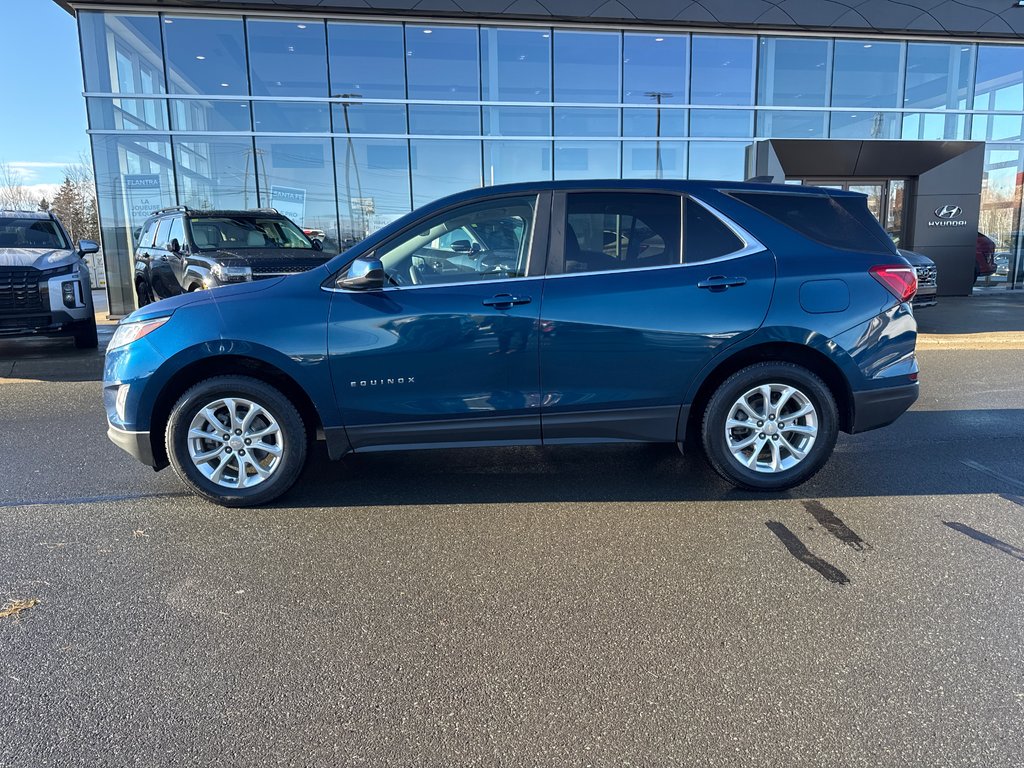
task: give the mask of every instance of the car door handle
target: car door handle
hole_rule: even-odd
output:
[[[707,278],[701,281],[697,284],[698,288],[719,292],[726,290],[731,287],[739,287],[745,285],[748,280],[744,277],[728,277],[721,275],[715,275]]]
[[[482,301],[483,305],[494,307],[500,309],[510,308],[510,306],[528,304],[532,302],[532,297],[526,297],[514,296],[510,294],[500,294]]]

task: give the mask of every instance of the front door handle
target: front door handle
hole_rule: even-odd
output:
[[[697,284],[698,288],[710,290],[714,292],[720,292],[726,290],[731,287],[739,287],[745,285],[748,280],[744,277],[728,277],[721,275],[715,275],[707,278],[701,281]]]
[[[506,309],[516,305],[522,305],[531,303],[532,298],[527,296],[526,297],[514,296],[510,294],[500,294],[483,300],[483,305],[493,307],[499,309]]]

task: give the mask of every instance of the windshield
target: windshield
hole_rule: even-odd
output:
[[[0,218],[0,248],[21,248],[54,250],[58,249],[67,250],[68,246],[63,234],[55,222],[48,219],[14,218]]]
[[[312,243],[299,228],[287,219],[271,217],[250,217],[211,217],[193,218],[190,223],[193,243],[199,250],[277,248],[312,249]]]

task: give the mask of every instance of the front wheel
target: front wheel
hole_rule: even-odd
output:
[[[232,507],[254,506],[267,503],[281,496],[294,484],[305,462],[307,446],[304,424],[294,405],[277,389],[257,379],[237,376],[218,376],[203,381],[190,388],[176,403],[170,415],[165,438],[168,457],[176,473],[197,494],[220,505]]]
[[[838,413],[832,393],[817,375],[802,367],[788,362],[765,362],[748,366],[729,377],[714,393],[705,412],[702,427],[703,444],[708,461],[718,473],[737,486],[753,490],[774,491],[787,489],[805,482],[820,470],[833,451],[838,432]]]

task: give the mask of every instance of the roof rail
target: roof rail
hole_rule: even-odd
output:
[[[151,215],[157,215],[172,212],[190,212],[192,209],[184,205],[178,206],[172,206],[159,209],[152,212]]]
[[[260,208],[248,209],[256,212],[264,212],[276,214],[280,215],[280,212],[276,208],[270,207],[258,207]]]

